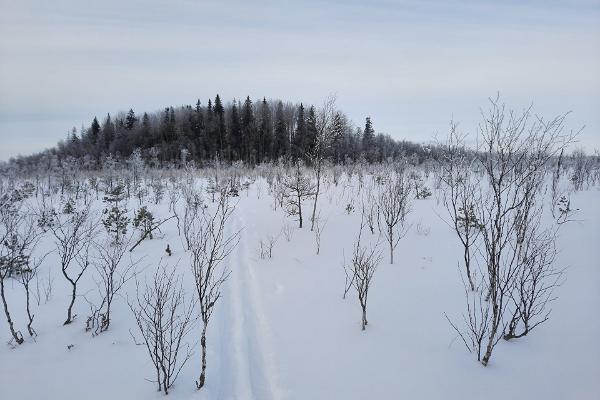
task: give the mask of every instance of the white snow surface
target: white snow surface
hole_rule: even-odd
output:
[[[489,366],[484,368],[465,348],[443,314],[459,322],[464,306],[464,295],[458,263],[461,256],[461,247],[451,228],[439,217],[447,214],[435,195],[425,200],[414,200],[409,217],[412,227],[395,250],[395,264],[391,266],[383,243],[383,259],[377,270],[369,296],[367,330],[360,330],[360,307],[353,291],[342,300],[345,277],[342,264],[350,258],[360,219],[360,201],[354,188],[344,181],[338,186],[326,184],[319,202],[320,216],[328,221],[322,236],[321,253],[317,255],[309,218],[311,201],[305,201],[305,225],[303,229],[279,207],[275,210],[265,182],[260,179],[240,195],[228,232],[241,229],[240,243],[226,262],[231,272],[208,329],[208,362],[206,387],[198,392],[194,383],[200,373],[199,321],[187,339],[197,350],[183,370],[167,398],[174,399],[489,399],[600,399],[600,191],[593,189],[572,194],[572,204],[580,209],[576,222],[566,223],[560,232],[558,265],[567,267],[566,281],[558,290],[550,320],[522,339],[498,343]],[[62,276],[56,254],[49,255],[39,273],[40,281],[54,276],[53,296],[48,303],[34,304],[36,340],[27,335],[22,289],[17,282],[7,282],[8,299],[17,328],[22,331],[27,342],[17,347],[8,346],[10,336],[3,312],[0,321],[0,399],[165,399],[152,382],[154,370],[143,346],[135,345],[130,332],[140,338],[125,296],[135,296],[134,283],[130,281],[114,306],[110,330],[94,337],[83,331],[89,307],[82,294],[93,299],[93,267],[84,275],[75,308],[77,319],[72,325],[62,326],[69,298],[69,286]],[[169,221],[162,229],[163,235],[143,242],[134,252],[133,258],[144,256],[144,270],[137,279],[151,276],[161,259],[183,274],[188,295],[195,293],[187,254],[178,235],[175,220]],[[258,257],[258,240],[280,233],[284,223],[293,226],[293,237],[289,243],[282,234],[274,248],[272,259]],[[149,203],[149,208],[159,219],[169,216],[167,200],[158,206]],[[37,251],[43,252],[53,248],[52,238],[46,236]],[[348,215],[345,210],[347,203],[354,203],[355,211]],[[129,205],[130,215],[139,205],[132,198]],[[168,242],[174,254],[169,258],[164,252]],[[430,230],[426,235],[417,225]],[[102,201],[94,202],[99,211]]]

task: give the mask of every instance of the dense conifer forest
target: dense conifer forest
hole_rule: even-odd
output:
[[[84,169],[98,169],[106,157],[122,161],[127,159],[134,154],[150,165],[159,166],[184,161],[193,161],[199,166],[218,160],[229,163],[239,161],[251,165],[278,160],[301,159],[310,163],[317,148],[318,119],[323,110],[313,105],[264,99],[253,101],[248,96],[244,101],[236,100],[225,103],[217,94],[205,104],[198,100],[195,105],[169,106],[160,111],[138,113],[133,110],[93,118],[90,125],[72,129],[67,138],[60,141],[55,147],[30,156],[21,156],[11,160],[11,164],[24,168],[35,165],[45,165],[49,162],[62,162],[68,159],[77,161]],[[369,163],[409,156],[417,163],[430,156],[435,156],[435,149],[407,141],[394,140],[388,134],[376,133],[370,117],[366,117],[362,126],[357,126],[341,111],[334,108],[331,111],[327,144],[321,150],[324,157],[335,163],[353,162],[361,160]]]

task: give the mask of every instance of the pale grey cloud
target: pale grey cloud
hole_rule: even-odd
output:
[[[254,98],[269,96],[318,104],[331,92],[337,93],[339,105],[359,124],[367,113],[373,117],[376,129],[400,138],[429,141],[436,131],[443,132],[452,116],[463,121],[463,128],[472,131],[485,98],[500,90],[508,102],[520,108],[533,101],[539,111],[548,115],[573,109],[572,126],[587,125],[581,140],[588,147],[600,146],[600,4],[596,1],[558,2],[426,1],[242,2],[172,1],[167,0],[82,2],[74,0],[52,1],[0,1],[0,160],[19,153],[28,153],[52,145],[73,126],[87,125],[93,116],[130,108],[140,111],[193,102],[199,97],[203,101],[219,92],[226,99],[248,95]]]

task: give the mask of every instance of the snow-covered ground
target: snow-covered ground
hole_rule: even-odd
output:
[[[360,202],[356,189],[343,180],[338,187],[327,183],[319,203],[321,218],[327,220],[318,256],[308,217],[310,200],[306,202],[305,228],[301,229],[280,207],[273,211],[273,199],[267,192],[267,183],[262,178],[241,193],[228,232],[241,231],[240,242],[226,263],[232,270],[208,330],[208,363],[206,387],[199,391],[193,385],[200,372],[199,322],[187,339],[197,349],[193,358],[186,364],[168,397],[175,399],[503,399],[600,399],[600,227],[600,191],[592,189],[572,194],[572,205],[580,209],[576,222],[566,223],[560,232],[558,265],[568,267],[565,283],[558,290],[550,320],[522,339],[498,343],[489,366],[484,368],[464,347],[444,316],[459,320],[464,308],[464,295],[458,264],[462,250],[451,228],[440,219],[447,212],[434,196],[424,200],[414,200],[408,219],[413,225],[396,249],[394,265],[390,265],[383,242],[384,256],[374,278],[368,302],[369,326],[361,332],[359,304],[353,291],[343,300],[345,277],[342,263],[349,260],[360,223]],[[39,271],[40,285],[50,276],[54,281],[51,300],[34,307],[37,336],[34,342],[26,333],[21,287],[14,281],[7,282],[8,298],[14,321],[27,338],[23,346],[0,345],[0,399],[148,399],[165,397],[151,381],[155,373],[144,346],[135,345],[131,333],[140,338],[125,296],[135,296],[135,283],[130,281],[114,306],[111,329],[93,338],[83,327],[90,308],[83,296],[93,298],[93,267],[84,275],[75,308],[77,316],[75,323],[63,327],[70,288],[62,276],[56,254],[50,254]],[[174,219],[163,225],[161,236],[143,242],[133,253],[132,258],[144,257],[139,281],[154,272],[161,258],[185,276],[185,289],[192,295],[194,287],[186,254]],[[270,235],[280,235],[270,259],[258,255],[259,241]],[[159,205],[147,205],[158,218],[170,216],[166,199]],[[0,337],[5,344],[11,338],[3,314],[0,320]],[[46,236],[37,251],[49,251],[54,243]],[[280,232],[285,224],[293,228],[290,242]],[[129,211],[136,209],[136,200],[130,200]],[[345,206],[354,203],[354,211],[348,214]],[[174,254],[166,257],[167,242]]]

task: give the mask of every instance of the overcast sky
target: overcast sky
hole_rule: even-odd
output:
[[[0,161],[18,154],[27,154],[53,145],[74,126],[89,125],[91,118],[122,110],[153,111],[171,105],[192,104],[199,97],[203,104],[218,92],[225,101],[246,96],[274,98],[318,104],[330,93],[337,93],[338,106],[361,126],[366,115],[371,115],[376,131],[416,141],[430,141],[435,133],[444,134],[452,117],[461,122],[462,130],[474,134],[480,107],[499,90],[508,104],[520,109],[533,102],[538,113],[549,117],[561,112],[574,111],[566,123],[573,129],[586,125],[579,144],[589,149],[600,148],[600,0],[594,1],[369,1],[280,1],[108,0],[93,2],[73,0],[0,0]]]

